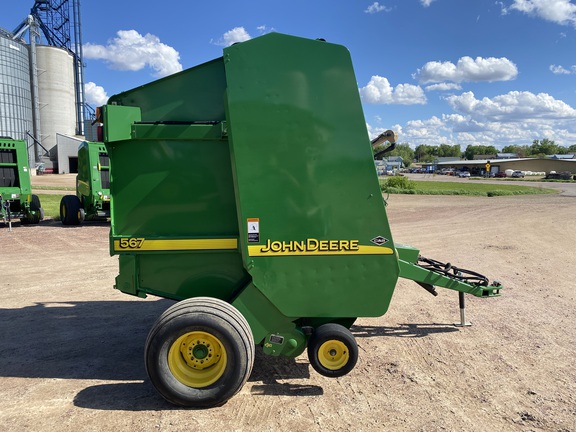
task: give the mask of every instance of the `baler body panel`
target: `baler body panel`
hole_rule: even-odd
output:
[[[78,173],[76,183],[76,194],[79,199],[86,214],[86,219],[103,218],[109,217],[110,213],[110,183],[109,158],[105,145],[101,142],[94,142],[84,141],[79,145],[78,152]]]
[[[499,285],[492,290],[471,288],[465,281],[454,285],[457,274],[436,279],[438,267],[423,270],[418,261],[418,251],[402,247],[402,261],[394,244],[381,193],[350,55],[346,48],[320,41],[273,33],[225,48],[223,57],[112,97],[103,109],[104,139],[111,162],[111,254],[120,254],[120,272],[115,286],[124,292],[140,296],[152,294],[178,300],[202,296],[215,297],[235,305],[247,318],[257,339],[278,331],[291,340],[302,341],[301,328],[325,322],[352,323],[356,317],[382,316],[387,311],[399,276],[408,277],[430,290],[432,283],[481,296],[498,294]],[[302,348],[298,341],[292,353]]]
[[[240,245],[244,261],[257,287],[287,316],[380,316],[386,311],[399,273],[397,260],[376,174],[357,87],[349,52],[341,46],[276,34],[270,35],[224,49],[227,86],[227,114],[240,232]],[[258,238],[247,231],[258,221]],[[378,236],[386,242],[378,245],[370,241]]]
[[[112,218],[111,223],[111,254],[120,254],[120,273],[116,282],[117,288],[125,292],[142,296],[152,294],[177,300],[204,295],[230,301],[234,293],[250,280],[243,267],[238,247],[238,230],[228,144],[222,124],[169,123],[152,125],[140,122],[140,112],[136,118],[117,105],[106,111],[106,124],[112,125],[112,138],[127,138],[121,130],[127,130],[132,139],[106,140],[112,167],[122,167],[111,171]],[[124,119],[130,119],[127,129]]]
[[[107,144],[112,163],[123,167],[121,171],[112,171],[112,211],[115,216],[112,222],[112,237],[133,237],[149,239],[224,238],[237,238],[238,232],[234,191],[230,169],[229,151],[226,141],[202,141],[154,140],[121,141]],[[137,161],[132,162],[135,153],[139,155]]]
[[[345,47],[278,34],[272,34],[224,49],[224,57],[110,98],[105,121],[105,140],[112,164],[111,183],[112,206],[111,253],[135,255],[136,277],[119,278],[119,288],[136,294],[152,293],[177,299],[208,294],[228,301],[240,295],[242,286],[250,282],[287,318],[381,316],[387,309],[400,271],[374,167],[350,55]],[[203,267],[195,263],[203,253],[221,260],[222,270],[211,264]],[[255,219],[261,228],[257,238],[247,232]],[[228,242],[220,250],[216,244],[220,241]],[[278,254],[278,245],[288,245]]]
[[[38,223],[43,217],[43,212],[40,206],[38,197],[32,194],[30,174],[30,168],[28,162],[27,142],[23,140],[15,140],[7,138],[0,138],[0,218],[5,222],[17,218],[21,219],[22,223]]]
[[[108,103],[112,103],[124,106],[138,107],[141,112],[141,122],[192,122],[196,121],[209,122],[215,122],[225,120],[224,98],[226,87],[224,64],[222,57],[208,62],[111,97]]]

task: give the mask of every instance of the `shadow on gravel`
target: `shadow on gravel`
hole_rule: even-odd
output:
[[[74,401],[76,406],[105,410],[128,410],[133,411],[175,409],[172,405],[164,401],[149,382],[145,369],[143,355],[145,340],[153,323],[173,302],[165,299],[153,300],[51,303],[41,303],[18,309],[0,309],[0,377],[8,377],[128,381],[132,382],[107,383],[88,387],[78,393]],[[267,356],[257,347],[254,368],[249,380],[252,384],[250,391],[254,395],[299,396],[317,396],[323,394],[323,387],[308,384],[311,368],[307,361],[292,358]],[[353,326],[351,330],[356,337],[392,336],[397,337],[423,337],[433,333],[454,332],[457,328],[443,324],[403,324],[397,327]]]
[[[97,380],[110,381],[131,381],[94,385],[81,390],[74,399],[75,406],[93,409],[134,411],[179,409],[164,401],[150,383],[144,365],[144,345],[149,331],[154,322],[173,302],[165,299],[153,300],[51,303],[41,303],[18,309],[0,309],[0,377]],[[314,396],[323,394],[323,389],[317,386],[286,381],[310,378],[309,363],[297,363],[293,358],[267,356],[257,347],[254,367],[249,381],[254,383],[251,390],[254,395]]]
[[[249,379],[249,381],[254,383],[251,389],[251,395],[274,396],[318,396],[323,394],[322,387],[315,385],[294,383],[293,380],[305,380],[310,378],[311,367],[308,362],[302,362],[294,358],[284,357],[275,357],[269,356],[263,353],[260,347],[257,347],[253,371]]]
[[[0,309],[0,377],[7,377],[109,380],[142,380],[147,377],[143,360],[144,345],[148,332],[159,315],[174,302],[162,299],[155,301],[145,300],[125,301],[42,303],[18,309]]]
[[[162,410],[162,411],[183,409],[171,404],[164,400],[160,395],[148,381],[141,382],[105,384],[91,386],[84,389],[79,392],[74,399],[74,405],[81,408],[100,410],[139,411],[149,411]]]
[[[12,229],[18,228],[23,229],[31,228],[40,226],[43,227],[58,227],[66,229],[78,229],[84,226],[92,227],[110,227],[110,220],[100,220],[86,221],[79,225],[63,225],[59,219],[55,219],[50,217],[47,217],[39,222],[38,224],[22,224],[20,219],[16,219],[12,220]],[[0,221],[0,230],[4,229],[8,230],[9,226],[8,222]]]
[[[386,327],[382,326],[378,327],[370,326],[363,326],[353,325],[350,330],[355,337],[370,337],[383,336],[392,337],[415,338],[425,337],[431,334],[440,333],[447,333],[460,331],[454,325],[440,324],[428,324],[401,324],[396,327]]]
[[[164,410],[182,410],[187,408],[177,407],[165,401],[150,383],[144,371],[140,379],[145,378],[145,382],[130,382],[94,385],[81,390],[74,399],[74,405],[79,407],[100,410],[143,411]],[[253,383],[250,390],[251,394],[257,396],[318,396],[324,393],[322,387],[315,385],[287,382],[283,380],[308,379],[310,376],[308,363],[299,363],[292,358],[266,356],[258,347],[252,373],[248,381]],[[143,363],[143,359],[139,357],[139,363]]]
[[[52,225],[66,229],[69,229],[80,228],[84,226],[89,227],[110,227],[110,221],[108,220],[101,220],[85,221],[78,225],[66,225],[62,224],[60,220],[53,220],[53,221]]]

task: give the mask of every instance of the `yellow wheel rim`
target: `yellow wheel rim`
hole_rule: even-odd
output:
[[[348,362],[350,358],[349,350],[345,344],[338,340],[330,340],[325,342],[319,347],[318,354],[318,359],[321,365],[327,369],[335,371],[344,367]]]
[[[219,339],[208,333],[200,331],[185,333],[175,341],[170,348],[168,356],[168,365],[170,370],[178,381],[187,386],[195,388],[201,388],[206,387],[216,382],[223,374],[226,368],[227,360],[226,351]]]

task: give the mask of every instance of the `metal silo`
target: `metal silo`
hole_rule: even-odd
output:
[[[74,136],[76,129],[76,108],[74,58],[67,50],[51,46],[36,45],[37,72],[39,93],[38,98],[40,110],[40,124],[42,145],[48,150],[52,150],[56,145],[56,133],[60,134]]]
[[[29,54],[27,45],[11,38],[11,34],[4,30],[0,29],[0,136],[8,136],[14,139],[22,139],[30,141],[27,132],[33,129],[33,117],[31,91],[30,77]],[[33,153],[29,159],[34,160]]]

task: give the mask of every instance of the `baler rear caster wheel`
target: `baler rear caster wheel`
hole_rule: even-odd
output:
[[[255,352],[253,337],[249,325],[243,316],[231,305],[218,299],[205,297],[197,297],[184,300],[172,306],[161,315],[152,328],[146,341],[145,354],[146,368],[153,385],[166,400],[176,405],[187,407],[212,407],[222,405],[242,388],[251,373]]]
[[[23,225],[34,224],[38,224],[44,217],[44,212],[41,207],[40,200],[38,196],[33,194],[32,196],[31,194],[30,211],[35,213],[28,215],[24,218],[20,220]]]
[[[320,374],[327,377],[338,377],[348,374],[354,367],[358,359],[358,347],[354,337],[346,327],[335,323],[330,323],[319,326],[315,331],[308,342],[308,356],[310,363],[315,370]]]

